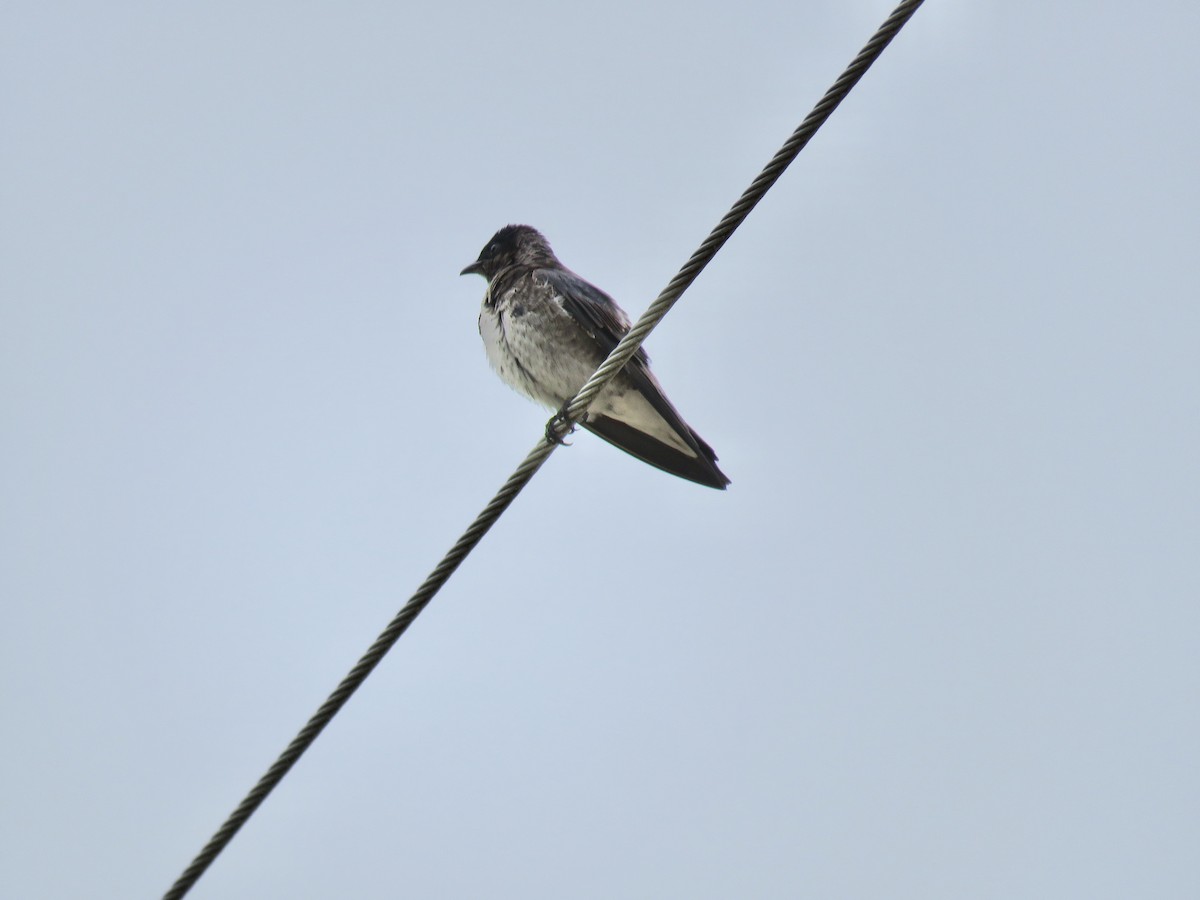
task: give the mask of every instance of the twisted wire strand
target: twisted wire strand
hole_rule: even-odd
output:
[[[617,345],[609,356],[564,409],[564,414],[551,420],[548,431],[383,631],[166,893],[163,900],[181,900],[208,867],[340,710],[558,446],[550,432],[561,439],[583,415],[611,378],[626,364],[646,338],[734,232],[917,9],[924,0],[906,0],[898,6],[682,268]]]
[[[563,415],[551,421],[550,429],[560,438],[580,419],[607,383],[634,355],[652,329],[656,326],[773,185],[923,2],[923,0],[906,0],[897,7],[775,155],[681,269],[647,309],[589,380],[565,408]]]
[[[164,896],[164,900],[178,900],[186,895],[219,854],[365,680],[533,476],[557,446],[542,441],[524,460],[344,678],[205,845]]]

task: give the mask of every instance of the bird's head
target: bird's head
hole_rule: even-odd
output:
[[[480,253],[476,261],[464,268],[460,274],[479,274],[490,281],[501,271],[512,266],[523,266],[532,268],[555,267],[560,265],[548,242],[536,229],[526,225],[508,225],[498,231]]]

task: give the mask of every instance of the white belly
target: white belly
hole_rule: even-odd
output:
[[[494,306],[484,303],[479,316],[479,328],[489,362],[500,378],[521,394],[552,409],[558,409],[579,391],[601,361],[597,350],[594,364],[585,355],[555,343],[547,334],[547,321],[528,311],[519,317],[511,314],[509,298],[505,296]],[[606,415],[621,421],[690,456],[696,454],[655,410],[650,402],[619,374],[601,393],[591,406],[592,415]]]

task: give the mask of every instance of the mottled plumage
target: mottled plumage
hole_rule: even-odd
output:
[[[478,322],[490,364],[507,384],[536,401],[556,410],[573,397],[630,328],[630,320],[612,298],[560,264],[544,237],[531,226],[511,225],[500,230],[462,274],[479,274],[489,280]],[[651,372],[646,354],[641,349],[595,400],[580,425],[619,448],[660,469],[706,486],[723,489],[730,481],[717,467],[715,452],[681,419]]]

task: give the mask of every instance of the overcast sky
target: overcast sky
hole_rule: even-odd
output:
[[[1200,895],[1200,165],[1200,7],[1196,3],[930,2],[922,9],[646,344],[661,383],[734,482],[724,494],[662,474],[583,432],[558,452],[197,886],[194,898],[1193,898]],[[491,373],[475,326],[483,281],[457,275],[501,224],[524,221],[545,231],[563,262],[640,314],[890,12],[891,2],[602,3],[39,3],[9,0],[0,16],[0,541],[0,657],[3,709],[0,895],[23,900],[161,896],[539,438],[548,415]]]

